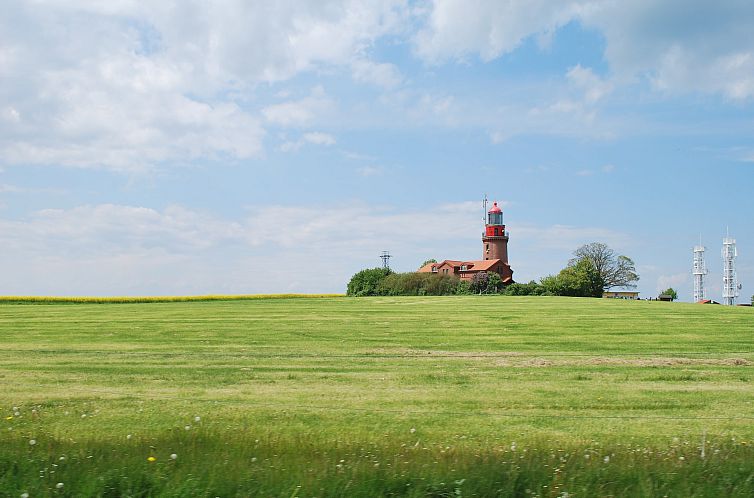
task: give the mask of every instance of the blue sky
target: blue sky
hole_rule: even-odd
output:
[[[0,33],[0,294],[111,295],[294,292],[341,292],[354,271],[379,264],[380,251],[391,250],[395,270],[411,271],[427,258],[475,259],[481,255],[482,195],[502,202],[510,235],[510,263],[518,281],[533,280],[562,269],[577,246],[597,240],[634,259],[641,276],[638,289],[646,298],[671,285],[687,300],[691,300],[691,250],[701,235],[707,248],[708,294],[719,301],[721,284],[720,246],[727,227],[738,242],[742,302],[754,293],[754,238],[752,231],[754,168],[754,8],[748,1],[488,1],[484,0],[261,2],[235,0],[185,3],[122,1],[25,2],[5,0]]]

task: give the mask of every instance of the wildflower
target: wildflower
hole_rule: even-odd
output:
[[[56,489],[62,489],[64,487],[64,483],[62,482],[58,482],[56,485]]]
[[[251,460],[252,464],[253,463],[257,461],[257,458],[256,457],[252,457]]]
[[[411,434],[413,434],[417,431],[416,430],[415,428],[411,428],[410,431]]]
[[[148,462],[152,462],[156,461],[156,458],[153,456],[149,456],[147,459]]]
[[[13,420],[14,417],[12,416],[8,416],[7,415],[6,420],[10,421]]]
[[[608,455],[606,456],[605,456],[603,460],[605,464],[610,462],[610,456]]]
[[[87,417],[87,413],[86,415],[85,413],[81,415],[82,420],[83,419]]]
[[[14,416],[20,416],[20,412],[16,410],[15,412],[14,410]]]
[[[195,416],[193,421],[197,423],[201,421],[201,417],[199,416]]]
[[[516,444],[514,441],[511,445],[511,451],[516,451]]]
[[[679,459],[680,461],[684,461],[685,459],[685,457],[684,456],[680,456]]]
[[[170,455],[170,459],[172,460],[176,460],[177,458],[177,454],[174,453]]]
[[[20,495],[20,498],[29,498],[29,493],[25,492]]]
[[[187,425],[183,428],[187,431],[191,429],[191,426],[189,425]]]
[[[61,462],[66,460],[66,457],[64,456],[60,456],[59,458],[59,462],[60,460]]]
[[[30,439],[29,442],[30,445],[32,446],[36,445],[36,440],[34,439]]]
[[[128,434],[126,437],[127,441],[128,440],[132,439],[132,434]]]

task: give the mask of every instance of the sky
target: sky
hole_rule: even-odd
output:
[[[741,302],[749,302],[754,287],[754,5],[748,0],[637,0],[633,1],[461,0],[174,1],[0,0],[0,295],[154,295],[342,292],[356,270],[380,265],[380,252],[390,250],[395,271],[414,271],[425,259],[480,259],[483,196],[501,203],[510,237],[509,254],[516,281],[527,282],[560,271],[580,245],[598,240],[636,261],[641,297],[652,297],[671,285],[686,302],[692,300],[692,248],[701,241],[707,248],[707,297],[721,301],[721,245],[727,230],[737,241]]]

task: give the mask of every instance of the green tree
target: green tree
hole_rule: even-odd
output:
[[[569,265],[574,267],[580,260],[585,260],[589,261],[599,274],[603,282],[603,290],[607,290],[614,287],[635,288],[635,284],[639,279],[633,260],[626,256],[618,255],[604,243],[593,242],[579,247],[574,253],[575,258],[570,260]]]
[[[583,297],[601,297],[603,292],[604,284],[601,276],[594,266],[586,259],[582,259],[571,265],[571,263],[556,276],[549,276],[542,279],[541,284],[545,294],[564,296]]]
[[[503,284],[501,276],[495,272],[488,273],[487,286],[487,293],[499,293],[503,288]]]
[[[437,263],[437,260],[433,258],[432,258],[423,262],[419,267],[420,268],[421,268],[431,263]]]
[[[678,299],[678,295],[676,291],[671,287],[662,292],[662,294],[670,296],[673,301],[677,300]]]
[[[388,268],[374,268],[370,269],[365,269],[358,272],[352,277],[347,286],[347,296],[370,296],[377,295],[377,291],[380,284],[383,279],[393,272]]]

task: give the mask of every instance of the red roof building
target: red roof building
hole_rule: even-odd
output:
[[[485,231],[482,235],[483,250],[482,255],[484,259],[471,261],[453,260],[445,260],[439,263],[428,263],[417,271],[422,272],[427,272],[450,275],[454,275],[463,280],[471,280],[476,273],[483,272],[494,272],[499,274],[504,284],[513,283],[513,272],[508,262],[507,244],[509,239],[509,235],[503,223],[503,213],[496,201],[488,212],[485,227]]]

